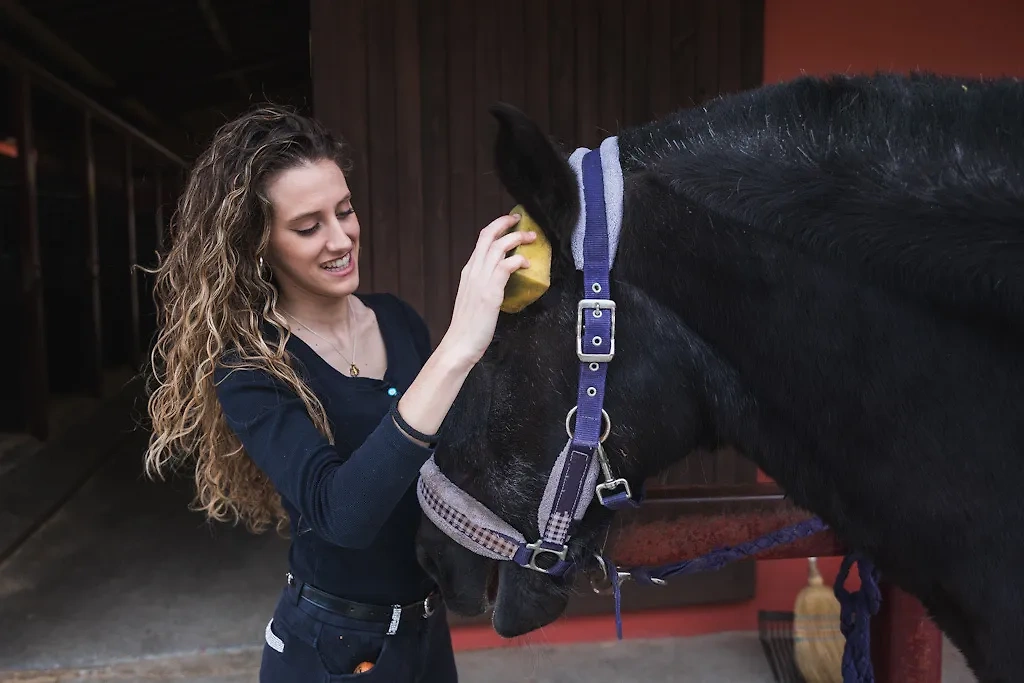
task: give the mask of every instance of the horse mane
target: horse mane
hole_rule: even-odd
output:
[[[1024,87],[1018,79],[979,80],[920,74],[906,76],[880,74],[873,76],[806,78],[721,98],[654,123],[625,130],[619,135],[624,172],[653,174],[679,194],[708,210],[732,217],[789,245],[814,259],[903,296],[914,297],[948,314],[1024,334]]]

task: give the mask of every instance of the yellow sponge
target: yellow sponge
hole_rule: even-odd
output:
[[[534,231],[537,236],[534,242],[520,245],[511,253],[524,255],[530,261],[530,267],[518,270],[512,273],[505,288],[503,302],[500,308],[504,313],[517,313],[538,299],[550,287],[551,246],[543,232],[533,219],[528,215],[522,205],[518,205],[511,210],[510,214],[518,214],[522,217],[513,229],[520,231]]]

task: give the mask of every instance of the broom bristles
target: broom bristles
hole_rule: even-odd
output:
[[[809,559],[808,585],[801,590],[796,599],[794,607],[794,656],[797,666],[807,683],[842,683],[841,665],[845,639],[840,629],[840,605],[831,588],[825,585],[817,566],[817,559],[813,557]]]

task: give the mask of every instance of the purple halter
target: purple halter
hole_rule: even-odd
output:
[[[614,510],[639,506],[643,493],[635,495],[627,479],[614,476],[602,445],[611,429],[610,416],[603,410],[607,365],[615,356],[615,302],[610,297],[610,257],[601,148],[587,152],[582,158],[582,186],[585,209],[585,227],[583,247],[584,298],[579,301],[577,314],[576,351],[580,362],[577,404],[565,417],[569,441],[552,468],[538,514],[539,541],[530,544],[523,535],[443,476],[431,457],[423,467],[416,491],[423,511],[444,532],[465,547],[489,558],[512,561],[529,569],[560,577],[574,565],[568,556],[568,538],[595,496],[604,507]]]

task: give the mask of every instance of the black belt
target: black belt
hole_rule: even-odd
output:
[[[389,624],[388,634],[393,634],[401,624],[426,618],[433,614],[441,602],[441,596],[435,592],[428,595],[424,600],[406,605],[381,606],[355,602],[323,591],[309,584],[297,580],[289,572],[287,576],[288,584],[296,589],[298,597],[322,609],[347,617],[358,620],[385,623]]]

